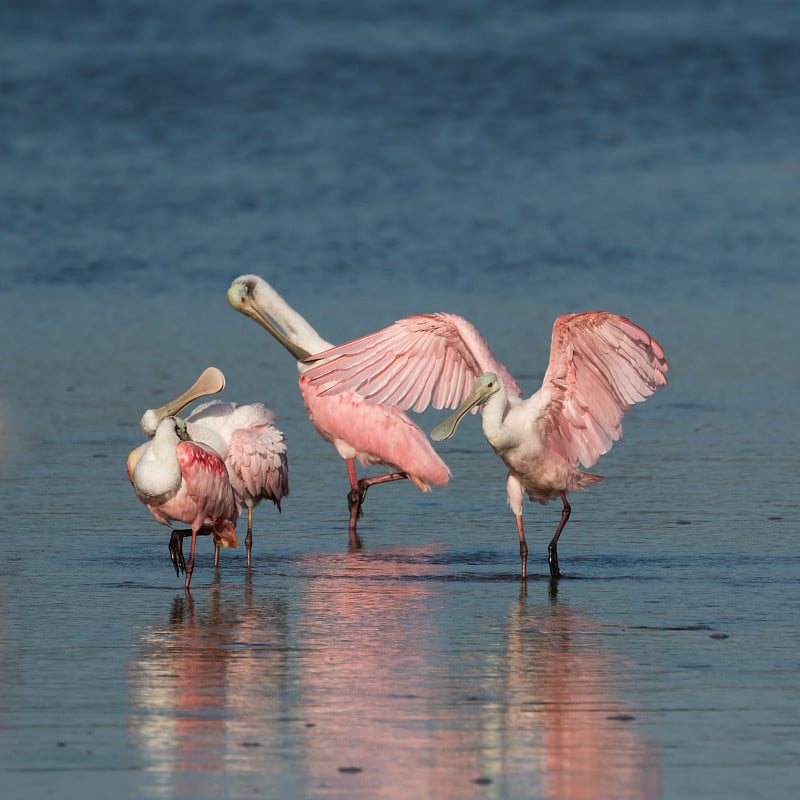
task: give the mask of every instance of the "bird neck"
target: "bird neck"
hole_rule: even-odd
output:
[[[281,329],[286,337],[291,343],[313,355],[329,348],[333,345],[324,340],[306,320],[286,302],[284,298],[270,285],[262,279],[256,285],[254,292],[254,298],[257,302],[270,316]]]
[[[482,427],[485,438],[494,448],[502,447],[506,437],[504,429],[504,422],[509,406],[509,396],[505,386],[501,384],[501,388],[491,396],[482,408]]]
[[[174,431],[169,426],[159,425],[153,438],[146,446],[135,465],[133,475],[133,482],[138,492],[151,499],[161,499],[173,492],[181,485],[182,476],[176,450],[179,441]]]
[[[163,464],[178,467],[178,461],[176,449],[179,441],[174,429],[170,424],[159,424],[152,440],[151,457]]]

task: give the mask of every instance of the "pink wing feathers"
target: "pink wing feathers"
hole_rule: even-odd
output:
[[[239,547],[234,528],[240,509],[239,503],[229,481],[227,470],[223,462],[213,449],[196,442],[185,441],[178,444],[176,451],[187,494],[196,507],[198,515],[202,514],[205,518],[205,523],[214,528],[214,541],[222,547]]]
[[[513,377],[504,365],[495,359],[482,335],[466,320],[454,314],[434,313],[409,316],[384,329],[317,354],[306,361],[313,365],[304,372],[301,380],[316,388],[321,395],[353,390],[370,403],[380,403],[418,412],[432,406],[437,409],[457,407],[468,395],[477,377],[488,371],[495,372],[503,382],[510,395],[518,395],[520,390]]]
[[[643,400],[667,383],[665,376],[668,366],[660,344],[627,318],[606,312],[594,311],[577,314],[563,314],[555,320],[552,335],[550,361],[543,380],[542,390],[550,394],[543,415],[543,435],[546,445],[574,463],[578,462],[588,469],[622,436],[621,418],[632,405]]]
[[[379,464],[405,472],[421,491],[427,491],[431,485],[446,486],[450,476],[449,469],[436,452],[425,434],[401,409],[375,402],[367,403],[359,394],[349,391],[324,394],[316,387],[308,385],[305,374],[300,376],[300,386],[307,412],[312,423],[324,438],[333,444],[343,458],[356,458],[364,465]]]
[[[269,423],[268,424],[234,430],[231,434],[228,449],[228,459],[230,464],[250,495],[255,498],[262,497],[273,501],[280,511],[280,498],[289,495],[287,451],[282,433]]]
[[[280,508],[280,499],[289,494],[287,453],[283,433],[274,426],[274,412],[261,403],[241,404],[213,400],[197,407],[187,419],[192,433],[196,433],[196,438],[214,445],[218,452],[224,455],[234,490],[240,493],[245,500],[264,498],[271,500]]]

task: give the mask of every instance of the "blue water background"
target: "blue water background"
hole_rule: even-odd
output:
[[[0,772],[8,796],[452,798],[793,798],[800,787],[800,570],[797,458],[800,212],[800,6],[793,2],[333,2],[6,2],[0,10],[0,479]],[[545,547],[558,518],[558,507],[526,506],[532,578],[521,588],[514,522],[506,506],[503,469],[471,419],[440,450],[454,473],[449,488],[424,495],[401,483],[371,490],[360,529],[364,549],[347,552],[345,465],[307,422],[289,356],[224,299],[230,280],[245,271],[262,274],[331,341],[344,341],[417,311],[450,310],[471,319],[528,393],[535,390],[546,366],[552,320],[562,311],[604,308],[628,315],[663,343],[671,385],[626,417],[626,435],[596,466],[607,482],[573,498],[573,515],[559,548],[565,577],[554,596],[546,579]],[[267,402],[289,442],[292,493],[280,515],[264,507],[256,512],[255,567],[248,574],[240,552],[225,553],[217,581],[203,541],[189,599],[166,559],[167,534],[134,498],[123,468],[143,410],[171,398],[212,362],[227,374],[226,400]],[[428,430],[442,417],[430,411],[421,417]]]

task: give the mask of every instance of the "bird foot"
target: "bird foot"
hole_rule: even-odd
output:
[[[360,481],[358,487],[351,489],[347,496],[348,504],[348,509],[352,517],[350,518],[359,519],[363,516],[362,507],[368,486],[362,486]],[[354,516],[354,509],[356,509]]]
[[[185,592],[189,593],[191,580],[194,566],[194,561],[192,557],[186,565],[185,572],[185,581],[184,586]]]
[[[252,546],[253,540],[252,533],[252,529],[249,527],[245,538],[246,554],[246,565],[249,569],[252,565]]]
[[[558,562],[557,550],[551,543],[548,548],[548,560],[551,578],[552,579],[557,579],[562,577]]]
[[[527,565],[528,547],[526,542],[523,537],[520,541],[520,547],[519,545],[521,564],[521,579],[526,582],[527,576]]]
[[[185,533],[184,531],[172,530],[169,546],[170,557],[176,572],[176,576],[180,577],[180,574],[186,572],[186,565],[182,549],[182,543]]]

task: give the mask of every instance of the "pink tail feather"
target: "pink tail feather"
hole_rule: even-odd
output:
[[[230,521],[225,520],[218,523],[214,526],[212,533],[215,544],[222,548],[236,548],[240,545],[234,528]]]

